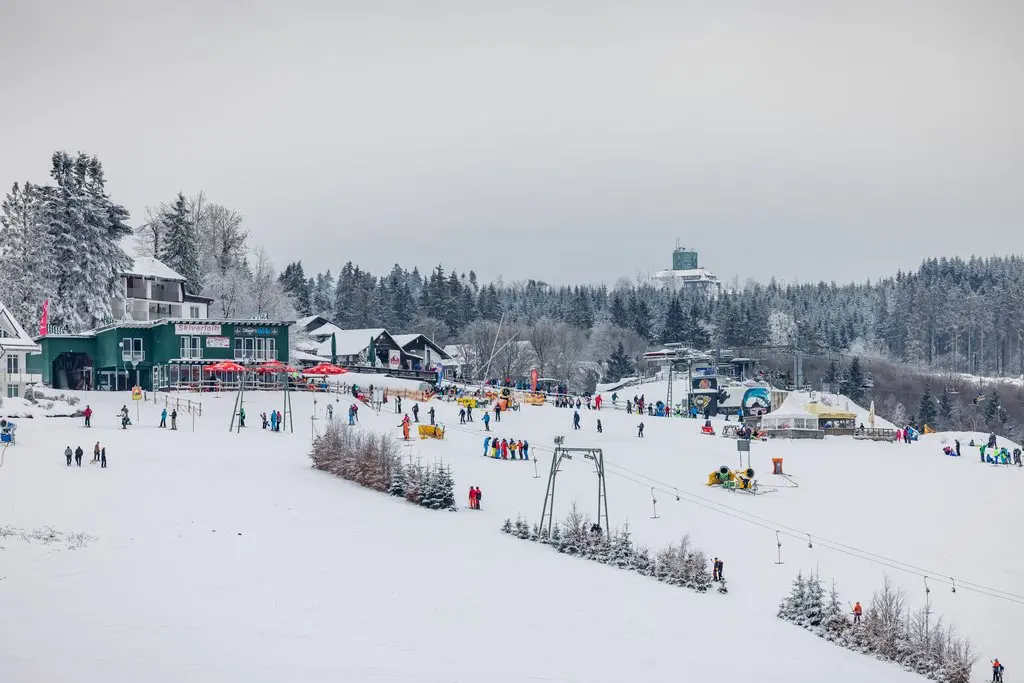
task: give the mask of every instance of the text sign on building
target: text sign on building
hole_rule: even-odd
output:
[[[230,341],[228,337],[220,336],[210,336],[206,338],[206,348],[220,348],[225,349],[230,348]]]
[[[220,336],[222,333],[220,324],[208,323],[175,323],[175,335],[202,336]]]
[[[396,369],[400,368],[401,364],[401,351],[395,350],[389,350],[389,367],[392,369]]]
[[[274,327],[235,327],[235,336],[274,336],[278,335],[278,328]]]

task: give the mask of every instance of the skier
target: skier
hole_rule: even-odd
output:
[[[355,406],[354,404],[349,407],[348,414],[348,424],[353,427],[355,423]],[[404,425],[404,420],[403,423]]]
[[[269,418],[269,422],[271,431],[277,431],[277,417],[275,411],[271,411]]]
[[[476,486],[475,493],[475,509],[480,510],[480,502],[482,498],[482,493],[480,488]]]
[[[262,412],[260,415],[263,430],[267,429],[269,424],[268,417],[266,412]]]
[[[166,422],[168,414],[166,407],[162,409],[160,423],[158,428],[166,428]]]
[[[328,403],[327,408],[328,420],[331,421],[333,420],[333,405],[329,404]]]
[[[643,438],[644,436],[644,422],[640,422],[637,428],[638,430],[637,437],[639,438]]]
[[[84,425],[87,429],[91,427],[91,419],[93,412],[90,406],[87,405],[85,410],[83,411],[84,421]]]
[[[101,468],[107,468],[107,463],[106,450],[103,446],[100,453],[100,460]]]
[[[501,439],[500,446],[503,459],[507,460],[509,451],[508,447],[508,443],[506,439]]]
[[[476,494],[475,489],[472,484],[469,489],[468,500],[469,498],[469,509],[476,509]]]
[[[414,421],[414,422],[418,423],[419,421],[418,417],[419,409],[418,403],[414,403],[412,410]]]
[[[717,562],[717,568],[718,580],[724,582],[724,560],[719,559]]]
[[[125,404],[121,409],[120,413],[122,428],[124,430],[126,430],[129,423],[130,422],[128,409]]]
[[[72,461],[73,453],[72,449],[68,446],[67,446],[64,453],[66,460],[67,466],[70,466]]]
[[[958,458],[961,454],[961,448],[960,443],[958,439],[955,439],[955,451]]]
[[[580,416],[577,408],[574,412],[573,421],[573,430],[581,430],[580,423]]]
[[[612,396],[611,394],[611,399],[613,403],[613,407],[614,406],[616,405],[618,394],[613,392]]]
[[[77,466],[80,468],[83,455],[83,450],[80,445],[75,450],[74,456],[75,454],[75,461]]]
[[[603,433],[603,431],[602,424],[600,419],[597,419],[596,424],[598,434],[599,433]]]
[[[486,457],[490,449],[490,445],[491,439],[488,435],[488,437],[485,437],[484,442],[484,454],[482,454]]]
[[[435,410],[433,406],[431,406],[428,412],[430,421],[430,425],[435,425]]]
[[[501,422],[501,413],[502,411],[501,406],[496,404],[494,408],[494,418],[496,422]]]
[[[854,624],[860,624],[863,611],[861,604],[858,602],[856,602],[853,608]]]
[[[999,661],[997,657],[992,661],[993,679],[993,683],[1002,683],[1003,678],[1003,674],[1004,668]]]
[[[402,421],[401,425],[403,432],[403,437],[407,442],[410,438],[411,421],[408,415],[409,414],[405,414]]]
[[[460,424],[465,424],[466,420],[466,410],[463,406],[463,408],[460,408],[459,415],[459,420]]]
[[[472,422],[474,421],[472,415],[472,406],[467,406],[466,409],[466,422]]]
[[[245,427],[245,411],[244,407],[240,407],[238,415],[239,419],[239,427]]]
[[[171,413],[171,430],[176,430],[177,428],[176,423],[178,414],[176,409],[173,409]]]
[[[713,581],[719,581],[719,561],[716,556],[713,560]]]
[[[523,460],[529,460],[528,452],[529,450],[529,446],[528,441],[523,441],[522,448]]]
[[[485,413],[483,419],[483,423],[485,427],[485,431],[490,431],[489,428],[490,417],[489,413]]]
[[[100,443],[96,442],[94,449],[94,456],[91,462],[96,463],[94,462],[99,462],[100,456]]]
[[[626,406],[627,414],[632,414],[632,405],[631,401],[627,398]]]
[[[396,395],[395,400],[395,412],[396,414],[400,414],[402,413],[401,404],[401,397]]]

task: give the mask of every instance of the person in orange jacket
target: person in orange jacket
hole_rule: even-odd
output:
[[[1003,674],[1004,668],[997,658],[992,661],[993,683],[1002,683],[1003,678]]]
[[[402,423],[402,427],[404,440],[409,440],[410,436],[410,417],[406,414],[403,418]]]
[[[862,612],[863,612],[861,604],[858,602],[856,602],[853,608],[854,622],[855,624],[859,624],[861,622]]]

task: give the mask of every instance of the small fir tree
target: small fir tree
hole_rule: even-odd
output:
[[[944,391],[940,400],[938,412],[938,423],[942,428],[947,430],[953,428],[953,407],[947,391]]]
[[[819,575],[812,574],[806,584],[806,599],[803,614],[803,619],[805,627],[812,628],[817,628],[821,626],[825,618],[825,607],[824,602],[825,596],[823,588],[821,584]]]
[[[405,467],[399,459],[395,463],[393,467],[391,483],[388,491],[392,496],[405,497],[408,486],[408,479]]]
[[[605,381],[610,382],[615,382],[625,377],[629,376],[635,371],[631,360],[627,354],[623,343],[619,342],[615,350],[608,360],[606,372]]]
[[[918,411],[918,419],[922,427],[925,425],[935,428],[938,412],[935,399],[931,392],[929,387],[926,387],[925,391],[921,398]]]

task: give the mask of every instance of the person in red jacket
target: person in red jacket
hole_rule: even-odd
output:
[[[93,412],[90,406],[87,405],[86,409],[83,411],[84,421],[84,426],[88,428],[91,427],[91,419]]]
[[[469,491],[469,509],[476,509],[476,493],[475,489],[471,484]]]
[[[508,444],[507,439],[502,439],[501,444],[502,458],[508,460]]]

